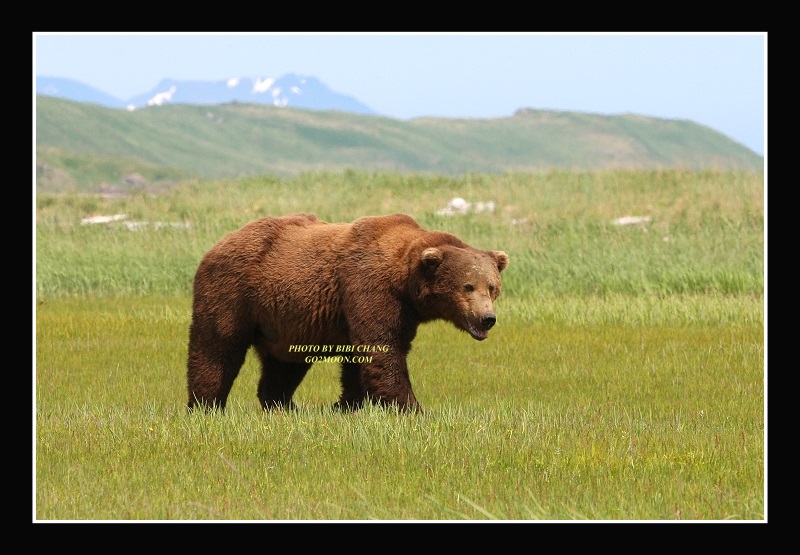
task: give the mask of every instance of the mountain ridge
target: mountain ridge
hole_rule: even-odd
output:
[[[353,97],[334,92],[315,77],[289,73],[278,78],[266,77],[237,77],[214,81],[163,79],[154,87],[148,91],[135,95],[127,100],[119,99],[100,90],[72,79],[46,76],[36,76],[36,94],[61,98],[78,102],[88,102],[115,109],[137,110],[157,105],[179,104],[213,105],[234,102],[250,103],[318,110],[339,110],[353,113],[376,114],[373,110]]]
[[[507,118],[475,119],[419,118],[407,121],[334,110],[311,110],[236,102],[216,105],[166,104],[133,111],[119,110],[47,96],[36,97],[36,190],[129,188],[130,182],[155,186],[189,178],[215,179],[257,175],[290,176],[312,171],[354,171],[458,175],[477,173],[537,172],[557,170],[657,169],[733,169],[764,172],[764,158],[715,130],[687,120],[669,120],[629,114],[610,116],[573,112],[522,109]],[[141,179],[126,179],[136,173]]]

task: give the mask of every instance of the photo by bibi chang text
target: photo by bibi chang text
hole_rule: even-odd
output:
[[[338,353],[365,353],[388,352],[389,348],[388,345],[292,345],[288,348],[290,353],[320,353],[315,356],[307,356],[303,361],[307,363],[372,363],[373,356],[365,356],[343,355]],[[329,353],[337,353],[333,355]]]
[[[337,355],[312,355],[305,357],[304,362],[309,363],[354,363],[359,364],[372,362],[373,358],[372,356],[365,356],[361,355],[359,356]]]
[[[289,345],[289,353],[303,353],[307,352],[320,353],[363,353],[388,352],[389,348],[388,345]]]

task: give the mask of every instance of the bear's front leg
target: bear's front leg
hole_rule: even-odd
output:
[[[362,385],[361,380],[361,369],[360,364],[349,362],[343,362],[341,366],[341,381],[342,391],[339,401],[332,407],[336,410],[347,411],[355,411],[363,407],[366,396],[366,391]]]
[[[361,383],[368,399],[373,402],[386,406],[395,405],[403,412],[422,412],[421,407],[416,399],[411,384],[405,357],[392,356],[388,353],[372,355],[372,362],[360,364]]]
[[[342,400],[361,399],[383,405],[394,405],[404,412],[421,412],[421,408],[413,392],[408,370],[406,358],[416,331],[417,325],[412,314],[408,314],[410,307],[391,295],[374,296],[371,300],[371,307],[375,312],[365,311],[354,311],[348,314],[348,324],[350,331],[350,339],[357,357],[360,391],[356,389],[354,367],[344,367]]]

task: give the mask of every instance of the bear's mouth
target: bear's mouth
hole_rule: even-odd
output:
[[[470,335],[475,339],[479,341],[482,341],[488,338],[488,330],[484,330],[476,327],[469,323],[467,330]]]

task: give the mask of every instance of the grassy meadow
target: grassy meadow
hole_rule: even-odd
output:
[[[750,172],[666,170],[443,176],[308,172],[292,178],[254,177],[216,181],[189,181],[153,195],[142,189],[126,196],[37,192],[35,214],[34,520],[626,520],[765,521],[764,175]],[[258,217],[311,211],[326,221],[348,221],[367,214],[408,212],[427,228],[452,232],[477,248],[505,250],[511,258],[496,307],[499,322],[485,342],[477,342],[443,321],[421,326],[409,359],[410,375],[424,414],[405,415],[372,406],[353,414],[334,413],[330,407],[338,398],[338,372],[334,364],[314,366],[296,394],[297,411],[264,413],[255,395],[259,370],[254,356],[248,356],[223,414],[186,413],[185,370],[193,274],[202,255],[225,234]],[[438,215],[452,197],[495,203],[493,212]],[[81,223],[85,217],[122,215],[106,224]],[[617,225],[615,218],[640,216],[638,223]]]
[[[36,95],[36,186],[38,191],[87,191],[99,186],[111,189],[124,186],[125,178],[137,173],[152,186],[164,187],[192,176],[208,180],[269,174],[287,177],[313,170],[459,175],[471,172],[495,174],[503,171],[538,172],[554,168],[593,169],[670,167],[763,170],[765,158],[711,128],[686,120],[663,119],[630,114],[606,115],[560,111],[521,109],[509,117],[478,119],[420,118],[404,120],[332,110],[312,110],[233,102],[215,106],[171,104],[130,111]]]

